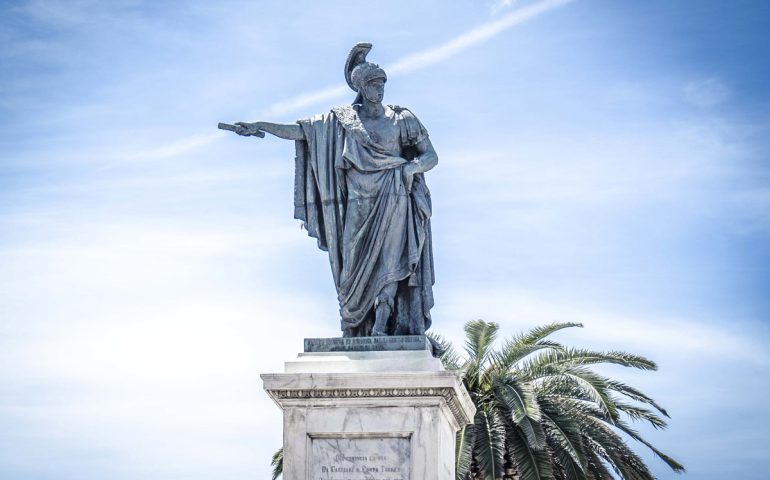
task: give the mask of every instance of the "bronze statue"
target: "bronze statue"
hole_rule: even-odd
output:
[[[220,128],[231,130],[240,135],[264,137],[264,132],[296,142],[294,216],[302,221],[309,235],[317,239],[319,248],[328,252],[339,302],[343,336],[422,335],[431,325],[430,310],[433,304],[432,288],[434,281],[430,219],[432,210],[430,195],[423,174],[437,164],[438,158],[424,127],[411,111],[403,107],[382,104],[387,75],[379,66],[365,61],[372,44],[358,43],[351,51],[345,66],[345,79],[358,96],[352,105],[335,107],[329,112],[290,124],[264,122],[220,124]]]

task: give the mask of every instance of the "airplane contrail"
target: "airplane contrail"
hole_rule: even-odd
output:
[[[501,33],[515,26],[537,17],[547,12],[570,3],[575,0],[545,0],[517,9],[500,18],[475,27],[441,44],[409,55],[384,68],[389,76],[395,76],[416,71],[450,59],[468,48],[480,44]],[[332,101],[349,94],[349,87],[345,84],[341,83],[334,86],[302,94],[289,99],[277,102],[271,105],[262,113],[266,116],[282,116],[302,109],[307,107]]]
[[[575,0],[544,0],[515,10],[499,18],[475,27],[441,44],[406,56],[384,68],[391,77],[413,72],[447,60],[467,49],[482,43],[517,25],[533,19],[556,8],[572,3]],[[343,83],[325,88],[311,91],[274,103],[254,116],[259,118],[282,117],[312,106],[332,102],[350,94],[349,87]],[[143,153],[130,155],[130,158],[159,158],[175,156],[209,143],[224,136],[221,132],[209,133],[194,135]]]

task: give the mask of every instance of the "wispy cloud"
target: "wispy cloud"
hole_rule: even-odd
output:
[[[139,160],[160,159],[174,157],[211,143],[221,137],[220,134],[215,132],[206,134],[202,133],[179,139],[174,142],[165,144],[148,150],[131,152],[117,157],[120,159],[127,160]]]
[[[722,103],[729,99],[731,92],[730,88],[720,79],[712,77],[687,84],[684,89],[684,97],[687,102],[697,107],[705,108],[713,107]]]
[[[274,103],[267,108],[263,113],[266,116],[281,116],[298,111],[304,108],[329,101],[333,101],[340,98],[349,93],[349,87],[345,84],[340,84],[335,86],[313,91],[298,95],[294,97]]]
[[[491,14],[496,14],[503,10],[510,8],[514,4],[516,0],[493,0],[490,10]]]
[[[556,8],[570,3],[575,0],[545,0],[516,10],[498,19],[476,27],[438,46],[409,55],[391,65],[386,68],[390,75],[394,75],[412,72],[447,60],[467,49],[480,44],[494,37],[515,26],[535,18]]]
[[[394,76],[410,73],[446,61],[468,49],[483,43],[513,27],[533,19],[554,9],[569,4],[575,0],[545,0],[520,8],[500,18],[475,27],[441,44],[406,56],[385,67],[389,75]],[[281,117],[304,109],[311,106],[332,102],[350,93],[344,82],[336,85],[306,92],[280,101],[275,102],[256,114],[260,117]],[[134,152],[127,155],[129,159],[152,158],[163,158],[183,154],[223,137],[222,133],[216,134],[198,134],[144,151]]]

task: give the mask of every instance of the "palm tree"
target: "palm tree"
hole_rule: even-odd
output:
[[[464,383],[477,409],[474,423],[463,428],[457,435],[456,480],[552,480],[611,480],[615,478],[641,480],[654,478],[642,459],[628,446],[621,434],[637,441],[649,448],[676,472],[684,472],[684,467],[642,438],[626,420],[647,422],[659,430],[666,427],[667,412],[648,396],[626,384],[600,375],[588,367],[595,364],[616,364],[644,370],[657,370],[655,363],[643,357],[619,351],[601,352],[565,347],[546,338],[553,333],[564,328],[583,326],[575,323],[556,323],[536,328],[507,340],[497,349],[493,349],[499,326],[494,323],[477,320],[466,323],[465,358],[461,357],[441,336],[432,335],[443,350],[441,357],[446,368],[462,371]]]

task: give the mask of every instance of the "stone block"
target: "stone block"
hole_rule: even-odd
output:
[[[408,336],[351,337],[347,338],[343,337],[333,338],[309,338],[304,340],[304,351],[307,353],[330,352],[354,352],[377,351],[403,351],[424,350],[431,351],[431,344],[426,335],[410,335]]]
[[[265,390],[284,412],[284,480],[454,480],[455,431],[472,421],[475,410],[458,373],[443,370],[439,361],[431,356],[428,349],[300,353],[296,360],[285,363],[285,373],[262,375]]]

